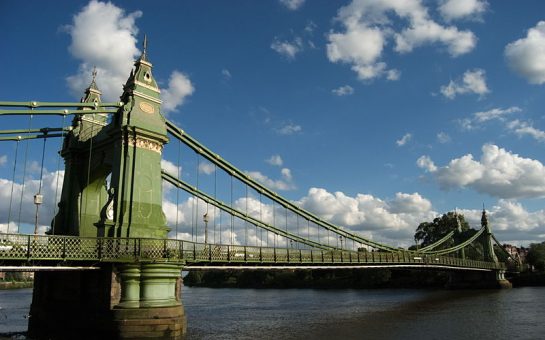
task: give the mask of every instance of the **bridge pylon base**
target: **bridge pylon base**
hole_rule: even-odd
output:
[[[512,284],[504,276],[504,271],[455,271],[449,273],[450,277],[448,284],[447,282],[446,288],[453,289],[507,289],[512,288]]]
[[[181,302],[181,266],[172,264],[139,264],[113,265],[103,264],[101,269],[89,271],[43,272],[36,272],[28,329],[30,338],[37,339],[139,339],[145,338],[164,339],[183,339],[186,332],[186,320],[183,306]]]

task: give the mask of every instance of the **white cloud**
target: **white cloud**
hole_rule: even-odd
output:
[[[277,130],[278,133],[282,135],[292,135],[302,131],[302,127],[300,125],[292,124],[294,123],[289,123],[278,129]]]
[[[1,156],[0,157],[0,166],[5,166],[3,165],[7,164],[7,155],[3,155]]]
[[[309,34],[312,34],[317,27],[317,26],[313,21],[309,21],[306,26],[305,25],[304,31]]]
[[[506,124],[507,129],[512,132],[516,134],[517,136],[522,137],[527,135],[533,138],[538,141],[543,142],[545,141],[545,131],[534,128],[531,123],[518,120],[514,120]]]
[[[423,169],[427,172],[434,172],[438,169],[437,168],[436,166],[429,156],[425,155],[426,156],[422,156],[417,159],[417,165],[418,167]]]
[[[354,93],[354,89],[350,86],[349,85],[345,85],[338,88],[332,90],[332,93],[338,96],[342,96],[351,95]]]
[[[62,185],[64,176],[64,171],[60,171],[50,172],[44,169],[42,188],[41,192],[44,198],[44,202],[40,207],[38,224],[44,226],[50,225],[56,210],[56,202],[60,198]],[[7,219],[9,215],[9,202],[12,201],[11,220],[10,231],[15,231],[14,227],[14,223],[18,223],[19,211],[19,202],[23,188],[22,184],[17,182],[13,183],[11,180],[0,178],[0,201],[7,204],[0,204],[0,223],[8,223]],[[21,225],[34,225],[35,208],[33,197],[38,191],[39,187],[39,179],[28,177],[25,181],[21,211]],[[13,197],[11,194],[12,182],[13,184]],[[55,192],[57,195],[57,200],[55,198]]]
[[[508,44],[505,48],[504,53],[508,64],[514,71],[528,80],[531,84],[541,84],[545,83],[545,21],[539,21],[535,27],[529,29],[526,37],[517,40]]]
[[[290,10],[296,10],[298,9],[304,4],[305,0],[279,0],[282,5],[283,5]]]
[[[79,13],[74,16],[72,25],[65,26],[72,39],[69,49],[70,53],[81,62],[78,68],[78,73],[66,78],[69,87],[75,96],[81,97],[85,88],[89,86],[93,67],[97,67],[97,84],[102,92],[103,99],[107,101],[115,101],[119,99],[134,62],[140,53],[136,46],[138,29],[135,23],[136,19],[142,16],[142,11],[137,11],[127,14],[124,10],[109,2],[108,3],[92,0]],[[194,88],[187,76],[178,71],[173,71],[170,77],[168,89],[162,89],[163,109],[164,113],[175,111],[183,102],[186,97],[194,92]]]
[[[215,165],[209,162],[200,162],[199,167],[199,173],[203,173],[204,174],[209,175],[215,172],[216,170],[216,169]]]
[[[281,179],[275,180],[271,179],[265,175],[258,171],[250,171],[246,172],[247,175],[269,188],[273,190],[280,190],[284,191],[293,190],[296,188],[294,184],[290,169],[286,168],[281,168]]]
[[[281,41],[276,38],[273,41],[270,46],[276,52],[290,60],[293,60],[297,54],[303,51],[303,47],[302,38],[296,37],[293,41],[289,42],[290,41]]]
[[[516,106],[513,106],[505,109],[501,108],[494,108],[486,111],[476,112],[473,114],[471,118],[466,118],[459,121],[459,122],[463,130],[472,130],[480,126],[484,123],[490,121],[497,120],[505,123],[507,116],[513,113],[517,113],[523,110]]]
[[[122,87],[129,75],[134,60],[140,52],[136,47],[136,36],[138,29],[135,24],[135,20],[143,15],[141,11],[136,11],[128,14],[122,9],[109,2],[108,3],[92,0],[79,13],[74,16],[72,25],[67,26],[66,28],[72,39],[69,50],[72,55],[81,61],[77,74],[67,77],[67,83],[72,92],[78,97],[82,95],[85,88],[90,84],[92,67],[96,65],[98,74],[97,83],[103,94],[104,99],[108,101],[116,101],[122,93]]]
[[[268,159],[266,161],[267,163],[274,166],[282,166],[283,164],[283,160],[280,155],[273,155]]]
[[[163,113],[169,113],[175,111],[178,107],[184,103],[185,98],[193,93],[195,89],[188,76],[176,70],[171,73],[167,89],[162,89],[161,97],[163,101],[162,107]]]
[[[385,76],[389,80],[399,80],[399,70],[389,70],[386,63],[382,59],[383,51],[389,40],[394,40],[394,50],[400,53],[406,53],[422,45],[438,43],[445,45],[450,55],[454,57],[470,52],[476,46],[476,37],[471,31],[459,31],[455,26],[444,27],[431,19],[426,8],[420,0],[409,0],[405,1],[389,0],[380,1],[370,0],[354,0],[349,4],[339,9],[336,19],[344,25],[344,32],[333,32],[328,33],[327,56],[332,63],[340,62],[349,64],[363,81]],[[395,18],[401,19],[398,21],[392,20]]]
[[[480,123],[496,119],[501,121],[505,121],[505,116],[514,113],[523,111],[518,107],[514,106],[506,109],[496,108],[487,111],[479,112],[474,113],[475,121]]]
[[[485,76],[485,71],[481,69],[475,69],[473,70],[469,70],[464,73],[461,80],[453,81],[451,80],[449,84],[441,87],[440,92],[446,97],[450,99],[454,99],[458,94],[469,94],[473,93],[482,96],[490,92],[487,86]]]
[[[354,231],[362,233],[371,232],[373,239],[397,244],[406,244],[410,242],[416,228],[420,222],[433,219],[437,214],[431,210],[431,202],[417,193],[410,194],[402,193],[397,193],[393,199],[384,201],[371,195],[361,194],[351,197],[341,192],[331,193],[324,189],[318,188],[311,188],[306,196],[297,202],[302,208],[311,211],[324,219]]]
[[[545,240],[545,209],[532,212],[528,211],[521,203],[511,200],[500,199],[497,203],[487,210],[488,219],[493,233],[500,242],[526,246],[530,243],[541,242]],[[460,210],[466,219],[472,226],[479,226],[482,210],[475,210]]]
[[[394,69],[391,69],[386,71],[386,78],[387,80],[394,81],[399,80],[401,76],[401,72],[398,70]]]
[[[448,21],[467,18],[472,19],[480,19],[480,15],[485,12],[488,6],[487,2],[483,0],[442,0],[438,9],[443,18]]]
[[[224,78],[227,79],[227,80],[232,78],[232,76],[229,70],[227,69],[222,69],[221,73]]]
[[[439,142],[439,143],[444,144],[449,143],[451,141],[451,137],[446,133],[441,131],[441,132],[438,133],[436,137]]]
[[[173,163],[165,159],[162,159],[161,162],[161,168],[166,172],[172,175],[177,178],[182,172],[182,168],[180,165],[179,167]]]
[[[505,199],[522,198],[532,198],[545,197],[545,166],[537,160],[525,158],[492,144],[485,144],[482,148],[481,160],[474,160],[473,155],[468,154],[450,161],[448,165],[441,167],[436,167],[428,156],[421,157],[417,162],[420,167],[430,172],[442,189],[447,190],[457,188],[469,188],[491,196]]]
[[[406,133],[401,139],[395,141],[398,146],[403,146],[407,144],[412,138],[412,134],[410,133]]]

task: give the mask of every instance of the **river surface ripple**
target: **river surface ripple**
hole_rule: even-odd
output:
[[[188,322],[188,339],[412,339],[545,339],[545,288],[520,288],[508,290],[452,291],[440,290],[331,290],[297,289],[217,289],[184,287],[182,294]],[[0,291],[0,333],[25,332],[32,289]]]

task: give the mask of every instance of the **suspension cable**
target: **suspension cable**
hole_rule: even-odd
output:
[[[88,199],[88,194],[90,181],[91,169],[92,154],[93,150],[94,132],[94,118],[93,122],[89,121],[88,122],[91,126],[91,130],[89,138],[89,152],[88,150],[89,155],[88,157],[86,185],[84,189],[85,191],[85,209],[83,212],[83,214],[87,215]],[[83,220],[82,212],[84,200],[83,191],[80,197],[80,214],[79,221],[80,227]],[[80,119],[83,121],[83,116],[80,116]],[[82,124],[83,127],[83,122]]]
[[[199,198],[196,198],[196,202],[195,223],[195,242],[199,241],[198,240],[199,231],[198,229],[199,223],[198,219],[200,215],[199,210]],[[200,162],[200,156],[197,152],[196,154],[197,158],[196,173],[196,185],[197,191],[199,188],[199,182]]]
[[[18,223],[17,227],[19,231],[21,221],[22,207],[24,192],[25,186],[25,182],[27,163],[28,150],[29,146],[29,141],[27,140],[25,147],[24,161],[23,170],[22,183],[20,200],[19,205],[18,219]],[[29,120],[29,126],[28,130],[31,130],[32,126],[32,122],[33,116],[31,113]],[[31,108],[32,112],[33,108]]]
[[[10,225],[11,219],[12,206],[14,187],[16,170],[18,154],[19,142],[20,142],[19,138],[16,142],[15,152],[14,159],[14,164],[12,176],[11,190],[10,194],[10,198],[8,214],[8,223],[6,233],[9,234]]]
[[[216,201],[217,197],[217,166],[218,165],[214,164],[214,198]],[[214,226],[214,230],[213,243],[216,244],[216,214],[217,208],[218,207],[214,206],[213,220]]]
[[[35,203],[36,207],[35,216],[35,222],[34,235],[38,234],[37,233],[38,226],[39,220],[38,213],[39,215],[39,208],[41,204],[41,192],[43,180],[44,158],[45,160],[45,150],[47,138],[44,138],[43,141],[42,157],[41,162],[40,175],[38,192],[35,197]]]
[[[233,245],[234,243],[233,239],[234,229],[234,215],[231,214],[231,222],[230,229],[231,227],[230,234],[230,244]],[[230,208],[233,209],[233,176],[230,176]]]
[[[175,239],[178,240],[179,228],[179,190],[180,189],[176,190],[176,217],[175,230],[176,236],[175,234]],[[181,178],[180,168],[181,148],[181,141],[178,140],[178,145],[177,166],[177,178]]]
[[[246,188],[245,196],[246,194],[245,205],[245,213],[247,217],[248,215],[248,185],[246,183]],[[248,225],[246,220],[244,220],[245,230],[245,235],[244,237],[245,245],[248,245]]]
[[[60,148],[57,154],[56,176],[55,194],[54,201],[55,203],[53,213],[52,230],[52,234],[55,235],[55,228],[57,215],[57,211],[58,203],[57,205],[58,193],[59,184],[60,172],[60,163],[61,153],[63,148],[64,138],[60,138]],[[64,134],[65,128],[65,124],[66,116],[62,116],[62,130]]]

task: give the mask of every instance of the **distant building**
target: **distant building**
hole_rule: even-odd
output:
[[[529,249],[529,248],[522,247],[518,247],[508,244],[503,244],[503,248],[514,258],[520,260],[521,263],[526,263],[526,259]]]

